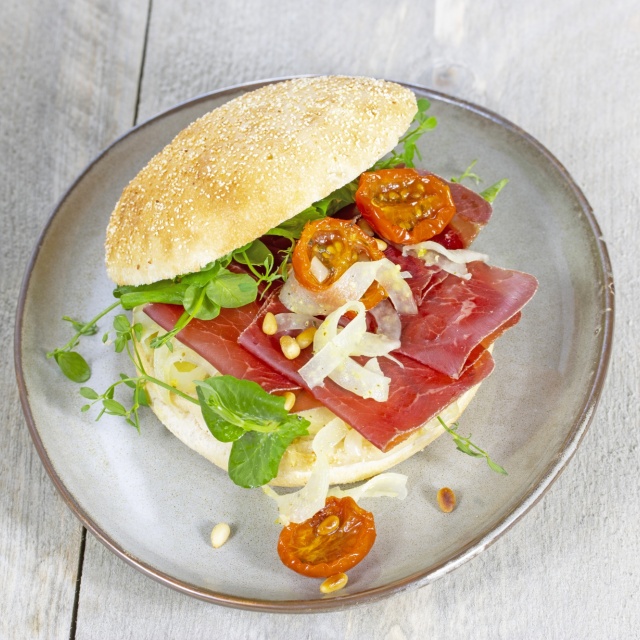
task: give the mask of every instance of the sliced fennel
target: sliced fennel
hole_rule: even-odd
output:
[[[407,245],[403,247],[403,255],[413,255],[423,260],[427,266],[437,265],[446,272],[466,280],[472,278],[466,267],[467,262],[480,261],[486,262],[488,259],[488,255],[477,252],[464,249],[453,250],[449,250],[434,241],[426,241],[412,245]]]

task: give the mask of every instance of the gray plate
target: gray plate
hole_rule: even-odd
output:
[[[613,280],[606,247],[587,201],[561,164],[533,138],[494,113],[423,88],[411,87],[418,95],[428,97],[440,125],[422,141],[423,166],[446,177],[460,174],[475,157],[485,187],[506,175],[511,182],[497,200],[493,219],[473,247],[489,254],[492,264],[533,273],[541,285],[519,324],[500,339],[495,349],[496,369],[462,418],[461,433],[469,434],[510,472],[506,478],[491,472],[483,462],[460,454],[447,436],[396,469],[409,476],[409,497],[404,501],[371,498],[362,505],[375,513],[379,538],[368,558],[350,572],[349,586],[332,597],[320,597],[317,580],[306,579],[282,567],[275,551],[279,531],[274,504],[258,490],[249,491],[234,487],[225,474],[189,450],[165,430],[153,415],[146,414],[140,434],[115,418],[104,417],[98,424],[78,410],[83,403],[75,388],[45,356],[46,351],[69,340],[71,330],[59,319],[66,314],[87,320],[109,304],[111,288],[103,266],[103,240],[107,221],[123,187],[178,131],[200,115],[263,82],[213,93],[171,110],[132,130],[101,154],[75,182],[54,211],[36,247],[21,292],[15,338],[16,368],[23,406],[34,443],[53,482],[84,525],[111,550],[144,573],[183,592],[215,603],[267,611],[314,611],[338,608],[429,583],[476,555],[510,527],[540,498],[574,453],[594,413],[607,369],[613,330]],[[92,387],[103,390],[129,363],[100,342],[99,336],[83,340],[82,350],[93,367]],[[455,489],[460,503],[452,514],[441,514],[434,499],[437,488],[446,485]],[[213,551],[208,540],[211,527],[222,520],[232,524],[232,537],[224,547]]]

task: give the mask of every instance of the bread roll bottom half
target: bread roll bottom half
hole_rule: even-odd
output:
[[[445,431],[436,418],[430,420],[389,451],[382,452],[350,427],[346,436],[335,448],[330,457],[330,485],[347,484],[367,479],[393,467],[427,446]],[[137,345],[139,353],[148,374],[192,396],[196,396],[195,382],[220,374],[211,364],[191,349],[174,338],[172,351],[167,348],[153,349],[149,345],[154,336],[165,332],[138,307],[133,312],[134,323],[140,323],[144,329]],[[214,438],[205,423],[198,405],[156,385],[148,384],[147,389],[152,410],[169,431],[189,447],[222,469],[226,471],[232,443],[223,443]],[[320,407],[298,413],[310,421],[309,435],[297,438],[287,449],[281,461],[277,477],[269,483],[273,486],[296,487],[305,485],[310,475],[315,458],[312,448],[313,437],[323,426],[336,417],[328,408]],[[476,385],[438,414],[448,424],[455,422],[469,404],[480,385]]]

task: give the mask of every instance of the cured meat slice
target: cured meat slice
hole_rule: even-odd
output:
[[[411,277],[406,280],[413,293],[417,306],[421,303],[425,296],[431,288],[446,278],[448,274],[436,265],[430,266],[426,266],[422,260],[411,255],[403,255],[401,251],[390,245],[384,252],[386,257],[394,263],[400,266],[401,271],[410,273]]]
[[[452,198],[456,207],[456,212],[453,218],[441,233],[431,239],[449,249],[456,249],[467,248],[477,236],[482,228],[489,222],[492,212],[492,206],[478,194],[459,183],[445,181],[449,186]],[[420,173],[430,173],[420,171]]]
[[[238,344],[238,338],[243,330],[250,325],[258,313],[261,306],[259,302],[254,302],[239,308],[223,308],[216,319],[208,321],[194,319],[176,336],[181,342],[195,351],[209,362],[221,373],[256,382],[269,392],[300,389],[300,385],[274,370]],[[183,311],[181,306],[162,304],[149,304],[144,309],[145,313],[167,332],[173,328]]]
[[[488,376],[493,369],[493,360],[488,352],[484,349],[456,381],[406,356],[398,355],[399,364],[384,358],[379,359],[383,373],[391,379],[389,398],[384,404],[371,399],[364,399],[340,387],[327,378],[323,386],[308,389],[313,396],[378,448],[385,451],[397,444],[414,430],[436,415],[465,392]],[[312,357],[311,348],[303,350],[300,356],[293,361],[286,359],[279,346],[280,333],[269,337],[260,329],[261,316],[269,311],[275,314],[286,310],[277,297],[272,297],[264,306],[259,315],[241,335],[239,341],[242,346],[273,368],[301,386],[306,386],[297,371]]]
[[[512,323],[505,326],[531,298],[537,289],[537,281],[532,275],[494,267],[481,262],[472,262],[467,265],[471,278],[466,280],[450,275],[431,290],[418,309],[418,314],[413,316],[402,316],[402,344],[398,352],[453,378],[461,377],[465,364],[475,347],[492,334],[499,334]]]

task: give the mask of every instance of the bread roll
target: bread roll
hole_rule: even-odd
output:
[[[351,181],[393,149],[417,112],[416,98],[411,91],[394,83],[366,78],[338,77],[312,77],[271,84],[235,99],[200,118],[177,135],[174,140],[150,161],[125,189],[112,214],[107,231],[105,249],[108,276],[119,285],[141,285],[195,271],[256,238]]]

